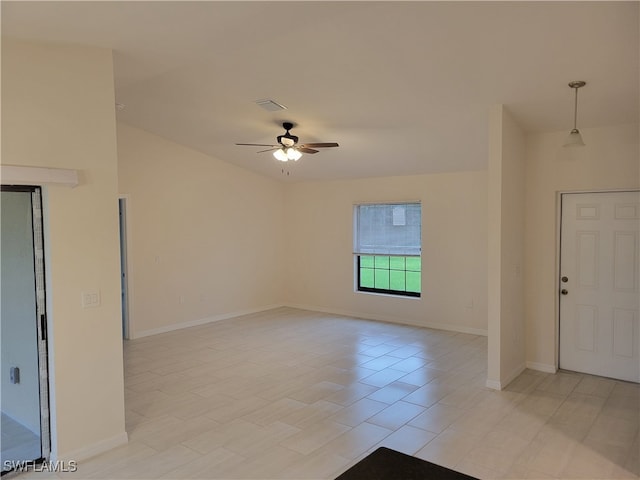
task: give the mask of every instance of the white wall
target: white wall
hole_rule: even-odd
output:
[[[1,210],[1,275],[0,320],[2,378],[0,407],[2,412],[40,436],[40,419],[38,355],[37,342],[38,343],[34,269],[31,192],[14,192],[2,191],[0,204]],[[20,383],[10,383],[10,367],[18,367],[20,371]]]
[[[112,59],[111,50],[29,43],[2,38],[2,164],[13,165],[80,169],[81,181],[77,188],[47,187],[44,191],[45,223],[45,251],[49,329],[51,401],[53,458],[79,459],[125,441],[123,369],[120,310],[117,190],[117,162]],[[82,309],[81,293],[88,290],[99,290],[102,304],[97,308]]]
[[[524,247],[525,197],[524,193],[525,175],[525,135],[507,110],[503,110],[503,120],[502,227],[501,231],[502,243],[501,276],[502,280],[501,307],[501,377],[507,384],[525,368],[525,329],[524,306]]]
[[[268,308],[282,303],[285,256],[283,187],[281,183],[224,162],[127,125],[118,123],[119,191],[128,195],[129,241],[131,248],[128,259],[132,270],[129,285],[131,298],[130,313],[130,337],[136,337]]]
[[[148,333],[213,318],[217,318],[284,303],[387,320],[480,333],[487,332],[488,301],[500,300],[491,307],[513,321],[499,323],[498,380],[520,361],[518,349],[519,319],[518,282],[507,284],[522,254],[519,192],[521,133],[501,110],[500,162],[498,178],[486,171],[282,185],[125,125],[119,125],[119,160],[117,156],[111,51],[101,49],[37,44],[3,39],[2,50],[2,164],[79,169],[81,182],[77,188],[49,187],[45,189],[47,284],[50,328],[53,440],[54,458],[79,458],[126,440],[124,426],[117,203],[118,192],[129,194],[132,243],[133,334]],[[567,132],[533,134],[526,137],[524,252],[524,301],[527,365],[539,368],[556,368],[556,292],[557,192],[640,187],[638,125],[582,130],[588,147],[571,151],[560,147]],[[354,292],[352,209],[353,203],[422,200],[423,213],[423,293],[421,299],[395,298]],[[80,292],[99,289],[102,303],[98,308],[82,309]],[[487,294],[496,274],[498,296]],[[487,248],[494,238],[502,248]]]
[[[558,192],[581,191],[592,191],[640,187],[640,167],[639,124],[581,129],[586,147],[562,148],[567,132],[528,134],[526,150],[525,263],[524,269],[525,291],[526,339],[527,363],[530,367],[554,372],[557,365],[557,307],[558,277],[557,266],[558,210],[557,206]]]
[[[490,145],[488,169],[488,295],[488,326],[489,332],[487,385],[499,389],[503,388],[525,368],[524,307],[524,283],[523,278],[524,250],[524,203],[525,135],[505,108],[499,104],[490,111]]]
[[[286,194],[287,302],[302,307],[398,322],[486,334],[487,248],[487,172],[466,172],[405,177],[391,177],[344,181],[294,183],[286,185]],[[420,299],[401,298],[354,292],[353,225],[353,205],[360,202],[408,201],[421,200],[423,221],[422,230],[422,295]]]

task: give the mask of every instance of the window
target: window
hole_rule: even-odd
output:
[[[421,292],[421,203],[404,203],[402,204],[375,204],[357,205],[354,209],[354,254],[356,258],[356,283],[358,291],[372,292],[419,297]]]

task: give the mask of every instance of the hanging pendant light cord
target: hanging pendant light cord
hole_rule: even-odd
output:
[[[568,85],[575,90],[574,111],[574,131],[577,131],[577,117],[578,97],[578,89],[586,85],[586,82],[582,81],[573,81],[568,84]]]
[[[577,117],[578,97],[578,88],[574,87],[575,93],[574,113],[574,130],[578,129],[577,128]]]

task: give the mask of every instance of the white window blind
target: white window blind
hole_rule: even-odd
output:
[[[421,203],[405,203],[403,204],[367,204],[355,206],[354,254],[405,255],[421,255]]]

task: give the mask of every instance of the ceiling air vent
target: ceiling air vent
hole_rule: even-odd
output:
[[[260,100],[256,100],[255,103],[262,108],[266,110],[271,112],[276,111],[285,110],[287,107],[274,101],[270,99],[262,99]]]

